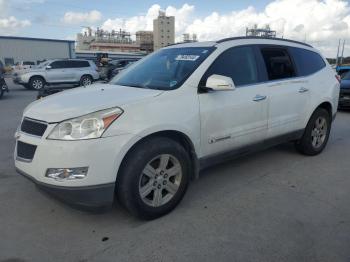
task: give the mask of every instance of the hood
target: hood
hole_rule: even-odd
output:
[[[24,116],[35,119],[45,121],[50,123],[59,122],[101,110],[113,107],[119,107],[123,108],[124,105],[148,98],[158,96],[165,91],[138,88],[103,84],[96,84],[86,87],[76,88],[55,94],[34,102],[27,107],[24,112]]]
[[[340,88],[343,89],[350,89],[350,80],[341,80],[341,83]]]

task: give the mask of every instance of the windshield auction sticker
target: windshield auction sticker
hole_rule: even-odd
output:
[[[174,59],[177,61],[195,61],[201,56],[195,55],[179,55]]]

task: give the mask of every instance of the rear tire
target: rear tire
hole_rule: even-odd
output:
[[[80,86],[87,86],[93,84],[93,78],[89,75],[84,75],[83,77],[82,75],[80,82]]]
[[[34,90],[42,90],[40,89],[44,88],[45,84],[45,80],[41,77],[37,76],[33,77],[32,77],[29,82],[29,89]]]
[[[158,218],[168,213],[174,209],[182,199],[188,187],[190,175],[190,159],[188,154],[180,144],[168,138],[162,137],[155,137],[142,142],[133,149],[125,158],[118,174],[116,189],[119,201],[130,213],[139,218],[149,220]]]
[[[301,153],[305,155],[314,156],[319,154],[323,151],[327,144],[329,138],[331,127],[332,122],[331,121],[331,117],[328,111],[322,108],[317,108],[311,117],[304,132],[303,136],[300,140],[296,142],[296,149]]]

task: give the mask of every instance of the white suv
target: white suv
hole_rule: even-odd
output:
[[[13,79],[16,84],[20,84],[24,86],[29,89],[40,90],[46,85],[68,84],[72,84],[84,86],[92,84],[92,83],[100,78],[99,74],[97,70],[97,66],[91,61],[86,60],[68,59],[61,60],[50,60],[43,63],[34,68],[27,70],[17,72],[13,74]]]
[[[88,89],[79,88],[48,97],[33,103],[25,109],[23,119],[16,136],[15,164],[18,172],[28,177],[42,188],[74,205],[87,208],[110,206],[116,196],[122,205],[133,214],[144,219],[153,219],[170,212],[181,200],[191,179],[197,178],[201,169],[218,161],[292,140],[300,152],[306,155],[317,155],[326,147],[332,123],[336,114],[339,94],[339,84],[334,72],[325,59],[312,47],[302,43],[279,39],[245,38],[232,38],[215,42],[193,43],[170,46],[152,54],[129,67],[107,85],[97,84]]]

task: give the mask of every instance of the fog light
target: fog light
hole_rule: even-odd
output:
[[[45,176],[59,181],[68,180],[73,180],[82,179],[86,177],[87,176],[88,168],[89,167],[83,167],[79,168],[52,168],[48,169]]]

